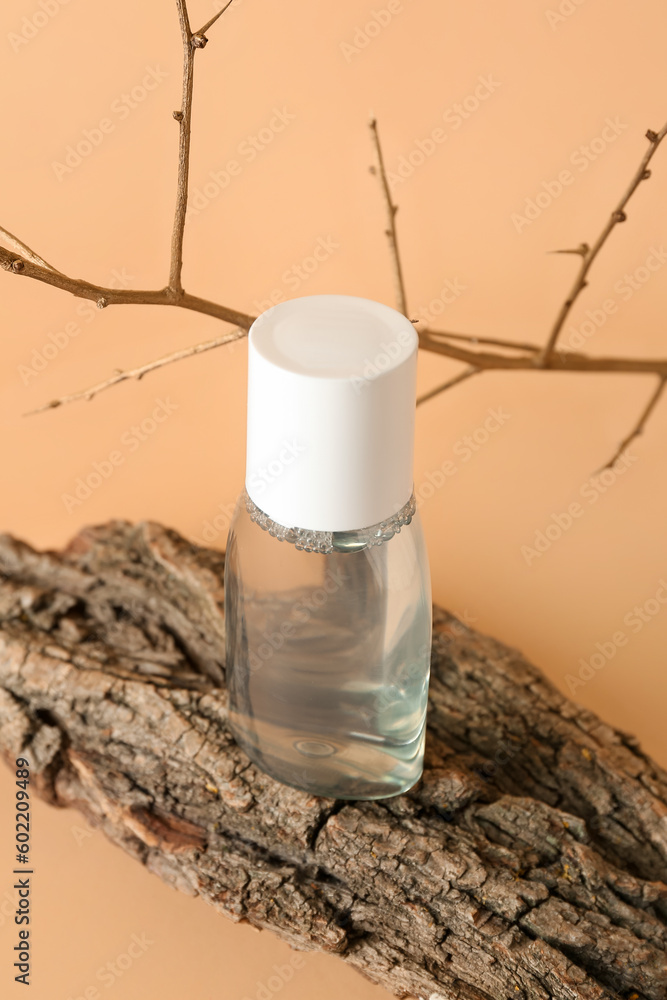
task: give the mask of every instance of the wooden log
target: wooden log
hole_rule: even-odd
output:
[[[224,677],[223,554],[196,547],[158,524],[116,522],[82,531],[62,553],[38,552],[6,535],[0,538],[0,750],[10,762],[24,753],[31,762],[34,789],[54,805],[76,807],[111,839],[166,882],[192,895],[198,894],[230,918],[272,930],[297,949],[331,951],[394,994],[441,1000],[584,1000],[667,997],[667,775],[641,751],[637,742],[566,699],[520,653],[470,629],[439,608],[435,613],[426,769],[422,781],[406,795],[373,803],[324,800],[283,786],[258,771],[236,745],[227,728]]]

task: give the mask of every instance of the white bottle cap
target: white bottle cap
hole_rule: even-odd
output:
[[[388,306],[360,297],[337,295],[315,295],[279,303],[262,314],[251,326],[249,337],[247,451],[246,489],[253,503],[282,526],[325,531],[350,531],[372,526],[395,515],[410,499],[413,487],[413,455],[418,335],[407,318]]]

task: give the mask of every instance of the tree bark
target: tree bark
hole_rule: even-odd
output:
[[[119,845],[167,883],[206,900],[232,919],[272,930],[297,949],[333,952],[396,995],[453,1000],[666,998],[667,988],[667,775],[642,753],[637,742],[566,699],[520,653],[470,629],[439,608],[435,614],[426,768],[422,782],[407,795],[374,803],[333,801],[312,796],[278,784],[252,766],[228,733],[224,681],[223,554],[197,547],[157,524],[116,522],[82,531],[62,553],[40,553],[7,536],[0,538],[0,750],[11,763],[24,753],[32,763],[33,789],[55,805],[77,807]]]

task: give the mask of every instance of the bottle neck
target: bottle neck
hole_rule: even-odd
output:
[[[408,501],[396,514],[371,526],[351,531],[320,531],[284,526],[274,521],[256,505],[244,489],[241,501],[245,506],[250,518],[261,528],[280,541],[285,541],[304,551],[325,554],[336,552],[350,552],[383,544],[400,531],[402,527],[410,524],[416,512],[416,500],[414,492]]]

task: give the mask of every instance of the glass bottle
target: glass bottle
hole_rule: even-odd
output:
[[[405,317],[383,305],[353,296],[310,296],[275,306],[253,323],[249,343],[248,451],[246,487],[239,498],[229,532],[225,568],[225,609],[230,727],[238,743],[258,766],[277,780],[318,795],[340,798],[381,798],[407,791],[422,772],[431,640],[431,598],[427,554],[412,488],[412,448],[414,428],[416,333]]]

